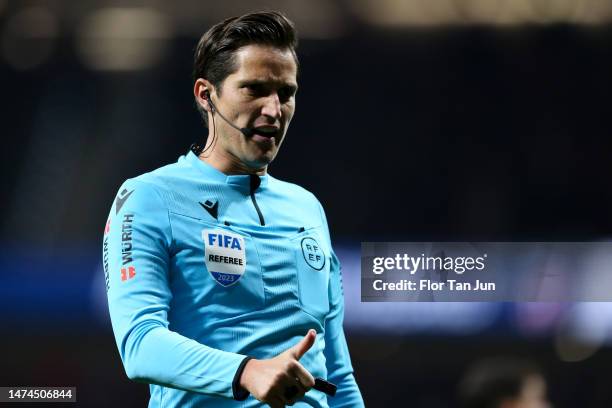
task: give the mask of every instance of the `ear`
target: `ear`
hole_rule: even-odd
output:
[[[212,88],[211,84],[203,78],[198,78],[194,85],[194,90],[193,90],[196,101],[202,108],[208,112],[213,112],[214,110],[209,102],[210,92]]]

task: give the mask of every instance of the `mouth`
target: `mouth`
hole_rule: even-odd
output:
[[[254,128],[254,136],[259,136],[264,138],[271,139],[277,137],[280,133],[280,128],[274,127],[258,127]]]

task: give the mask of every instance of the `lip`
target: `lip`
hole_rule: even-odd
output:
[[[275,140],[275,136],[274,135],[270,136],[267,136],[259,134],[260,133],[255,133],[251,138],[251,140],[258,144],[265,145],[271,145],[273,144]]]
[[[259,136],[259,138],[263,140],[268,139],[277,139],[280,134],[280,128],[276,127],[262,126],[258,127],[253,128],[254,132],[253,137],[258,136]],[[268,131],[268,133],[261,132],[260,130],[264,130]]]

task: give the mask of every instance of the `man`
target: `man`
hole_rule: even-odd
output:
[[[278,12],[262,12],[231,18],[211,28],[198,43],[194,64],[194,97],[210,132],[204,149],[197,146],[175,163],[126,181],[120,188],[105,229],[103,252],[110,313],[116,340],[127,375],[134,380],[150,383],[150,407],[235,407],[271,406],[360,407],[364,404],[354,377],[343,329],[343,295],[339,262],[332,249],[324,211],[315,197],[305,189],[269,176],[266,169],[279,151],[294,112],[298,65],[296,53],[297,40],[293,24]],[[333,398],[313,388],[317,376],[338,386]]]
[[[546,395],[546,382],[541,371],[527,361],[505,358],[494,358],[481,361],[468,370],[458,388],[461,407],[466,408],[551,408]]]

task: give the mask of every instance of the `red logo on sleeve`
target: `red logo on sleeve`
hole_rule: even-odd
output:
[[[129,280],[135,277],[136,271],[134,267],[130,266],[125,268],[121,268],[121,280],[124,281]]]
[[[104,231],[104,236],[108,235],[110,231],[111,222],[111,218],[110,217],[107,221]]]

